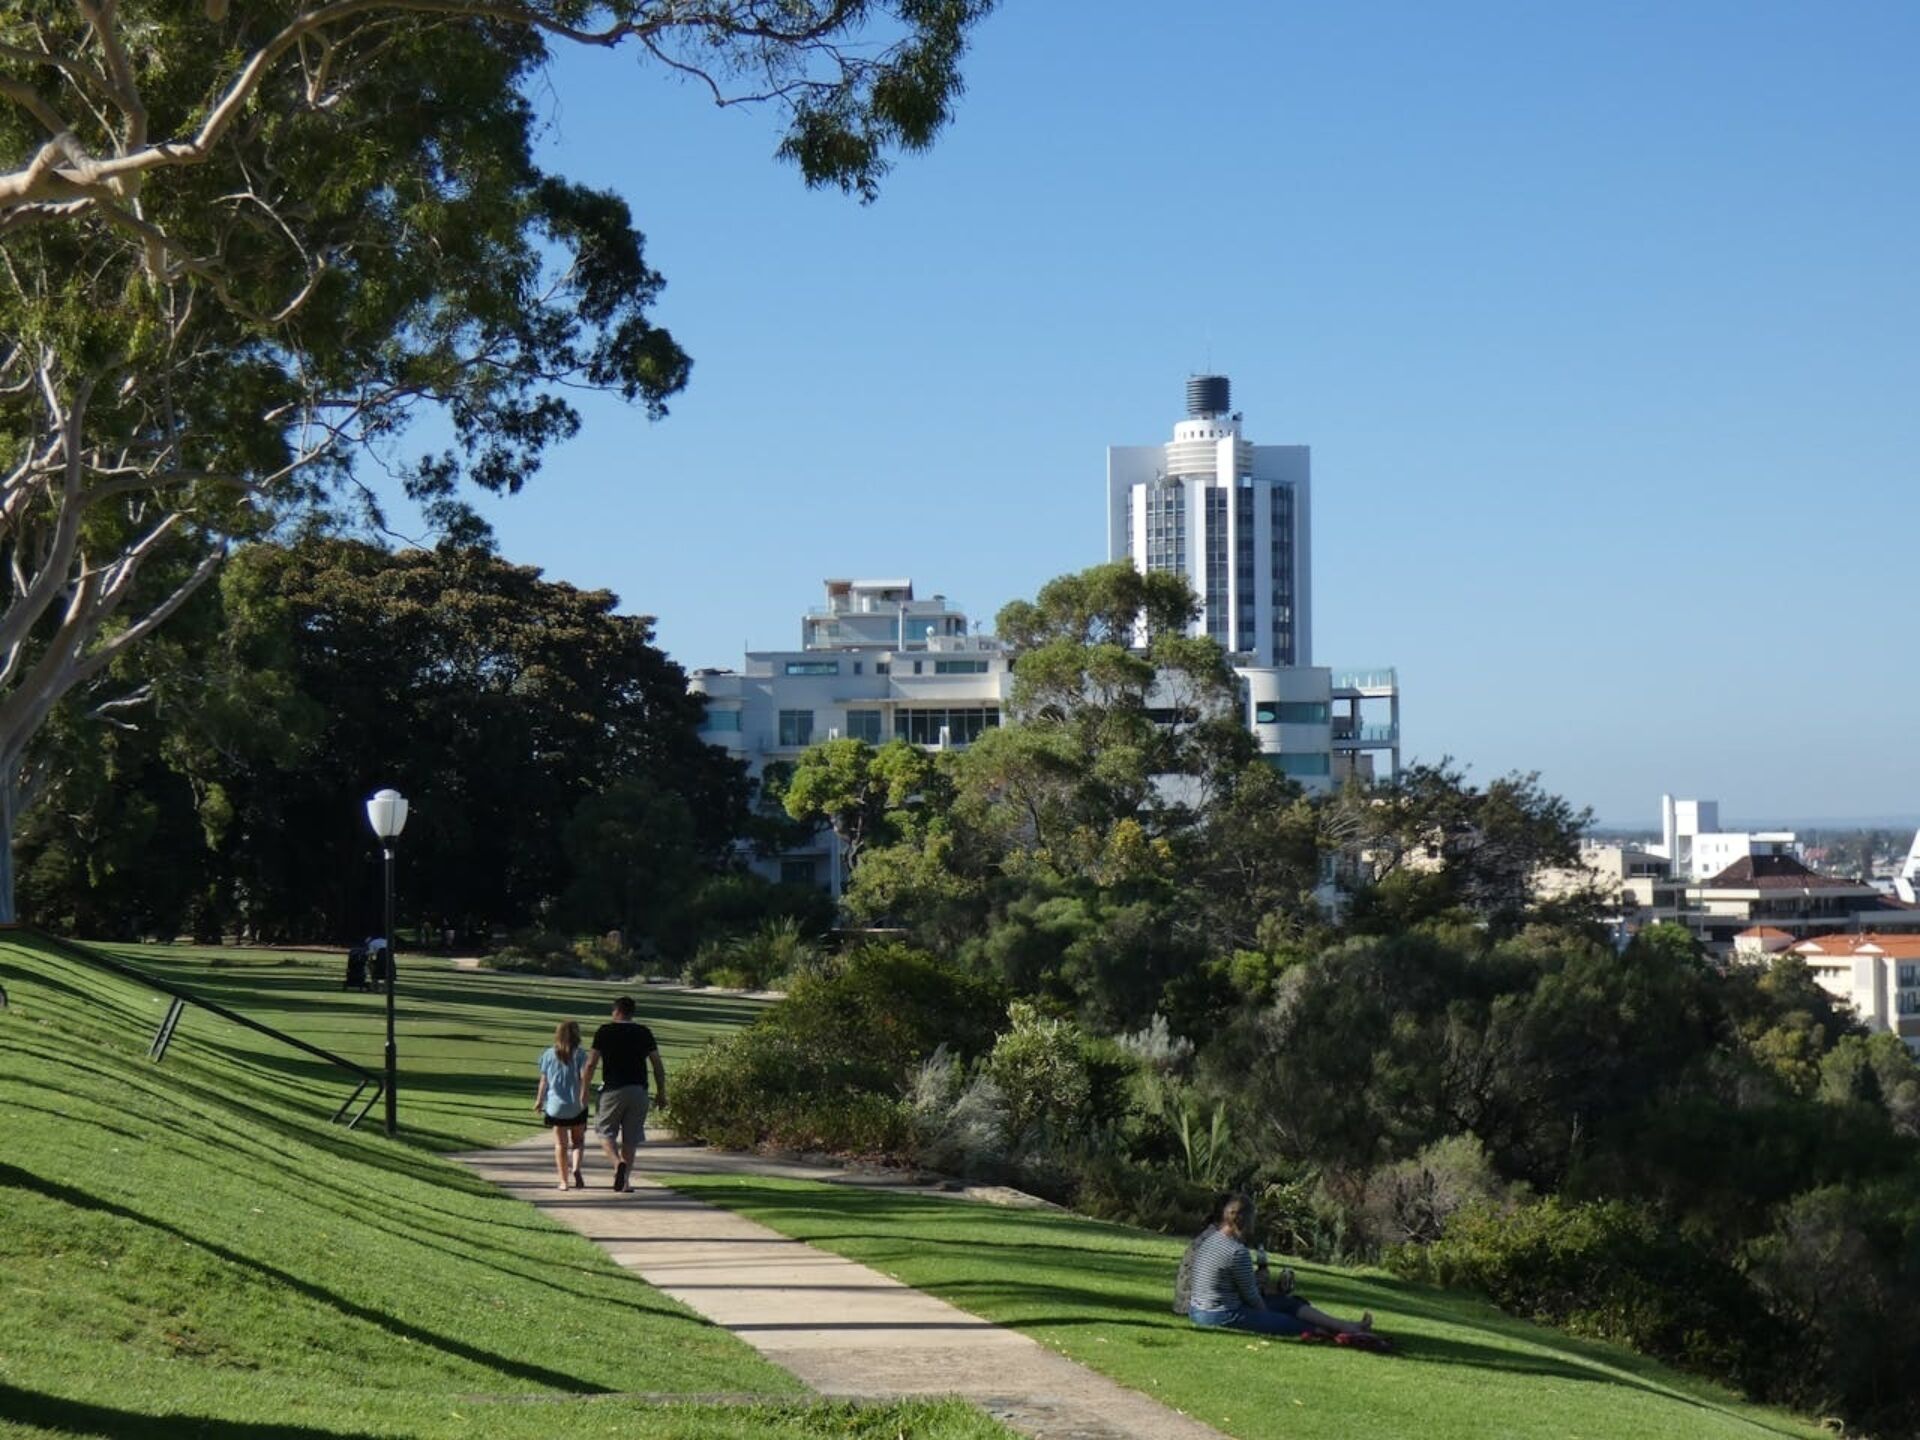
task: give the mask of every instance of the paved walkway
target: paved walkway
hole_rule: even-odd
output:
[[[1044,1440],[1223,1440],[1219,1432],[1049,1351],[1026,1336],[993,1325],[862,1265],[796,1241],[740,1216],[682,1195],[645,1176],[727,1172],[830,1179],[837,1173],[821,1167],[713,1152],[667,1140],[650,1142],[639,1158],[634,1193],[619,1196],[608,1189],[604,1158],[595,1157],[595,1188],[561,1193],[554,1188],[551,1139],[542,1134],[515,1145],[453,1157],[505,1190],[580,1232],[658,1289],[732,1332],[823,1395],[869,1398],[954,1394],[971,1400],[1016,1430]]]

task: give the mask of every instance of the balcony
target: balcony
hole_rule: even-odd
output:
[[[1336,720],[1333,731],[1333,742],[1337,749],[1353,749],[1390,748],[1399,742],[1398,726],[1391,724],[1366,724],[1358,725],[1344,724]]]
[[[1374,667],[1332,671],[1331,685],[1334,692],[1349,691],[1385,693],[1397,690],[1397,673],[1395,667]]]

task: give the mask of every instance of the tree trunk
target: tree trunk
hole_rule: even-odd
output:
[[[16,812],[16,787],[12,776],[0,780],[0,924],[11,925],[18,921],[15,903],[14,836]]]

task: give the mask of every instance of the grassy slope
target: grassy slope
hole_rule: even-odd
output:
[[[617,994],[628,989],[657,1037],[669,1070],[714,1035],[752,1020],[762,1003],[714,995],[690,995],[586,981],[454,970],[447,961],[402,956],[396,990],[396,1045],[401,1071],[402,1123],[411,1140],[434,1149],[461,1149],[502,1143],[527,1132],[536,1080],[533,1062],[560,1019],[576,1019],[589,1040]],[[161,947],[102,946],[153,974],[377,1071],[383,1062],[384,995],[341,990],[344,961],[338,954]],[[353,1085],[338,1070],[204,1013],[188,1010],[179,1034],[226,1047],[289,1098],[329,1114]],[[156,992],[146,992],[141,1002],[157,1025],[167,1001]]]
[[[1196,1328],[1169,1314],[1167,1299],[1183,1241],[1047,1212],[999,1210],[959,1201],[861,1191],[839,1186],[717,1177],[675,1177],[675,1187],[872,1266],[985,1318],[1019,1329],[1077,1360],[1247,1440],[1365,1440],[1536,1437],[1540,1440],[1749,1440],[1825,1433],[1785,1415],[1739,1402],[1717,1388],[1610,1346],[1586,1343],[1512,1319],[1473,1299],[1405,1284],[1383,1274],[1297,1265],[1301,1293],[1337,1315],[1372,1309],[1382,1329],[1402,1341],[1402,1355],[1388,1358]]]
[[[909,1407],[862,1414],[802,1403],[757,1409],[653,1407],[622,1394],[743,1395],[795,1402],[801,1389],[788,1375],[622,1271],[591,1245],[417,1146],[323,1123],[347,1088],[324,1065],[243,1029],[191,1010],[162,1066],[143,1057],[164,1002],[131,983],[13,942],[0,943],[0,975],[13,1007],[0,1015],[0,1215],[0,1433],[195,1436],[488,1435],[810,1436],[872,1433],[951,1437],[1004,1433],[959,1407]],[[586,1019],[604,1007],[605,988],[404,967],[403,1127],[436,1147],[495,1141],[530,1129],[531,1062],[559,1010]],[[217,969],[175,955],[153,967],[323,1045],[369,1059],[379,1052],[378,1002],[338,991],[335,961]],[[745,1012],[676,999],[659,1029],[670,1053]]]

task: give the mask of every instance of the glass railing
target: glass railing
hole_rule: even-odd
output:
[[[1332,671],[1331,682],[1333,690],[1352,689],[1358,690],[1371,689],[1397,688],[1397,676],[1395,667],[1375,667]]]
[[[1398,727],[1391,724],[1366,724],[1355,726],[1343,726],[1336,723],[1333,733],[1335,743],[1345,747],[1388,746],[1398,742]]]

